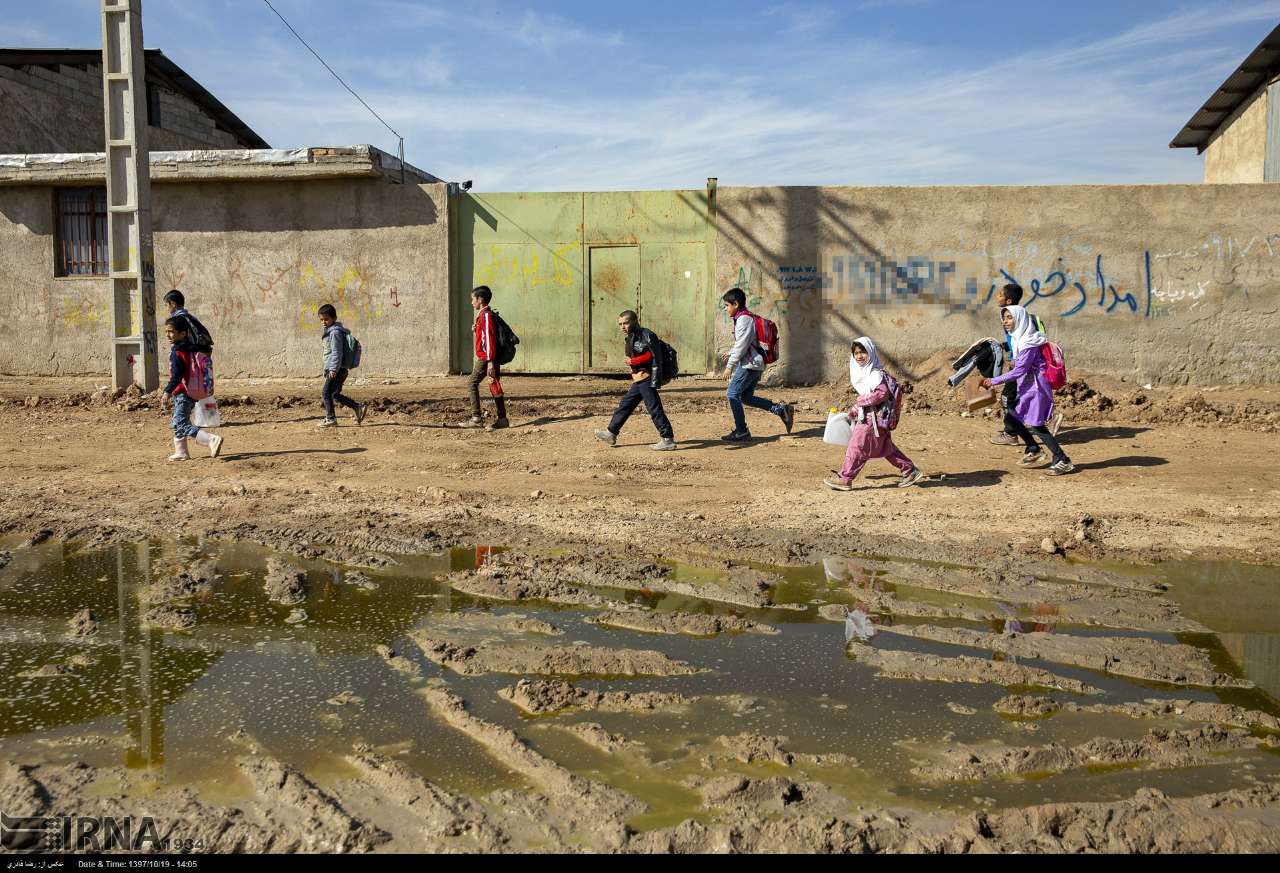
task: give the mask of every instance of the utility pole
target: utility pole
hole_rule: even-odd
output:
[[[141,0],[102,0],[104,125],[110,276],[113,298],[112,374],[114,387],[121,390],[136,382],[148,393],[159,388],[159,377],[155,306],[155,284],[151,220],[145,56],[143,40]]]

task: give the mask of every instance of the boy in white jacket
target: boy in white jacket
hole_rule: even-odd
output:
[[[754,392],[765,367],[763,356],[757,341],[755,316],[747,310],[745,293],[739,288],[734,287],[721,296],[725,309],[733,322],[735,339],[723,375],[729,382],[727,396],[734,419],[734,430],[721,439],[728,442],[745,442],[752,438],[746,423],[744,405],[771,412],[782,420],[787,433],[793,431],[794,411],[792,404],[781,404],[755,396]]]

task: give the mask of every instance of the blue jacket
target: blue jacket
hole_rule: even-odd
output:
[[[170,375],[169,380],[164,389],[164,394],[172,395],[177,391],[186,394],[184,382],[189,370],[191,357],[198,349],[185,339],[172,344],[170,355]]]
[[[337,322],[325,329],[323,336],[324,354],[324,371],[329,372],[336,372],[343,369],[346,356],[346,337],[348,332],[340,322]]]

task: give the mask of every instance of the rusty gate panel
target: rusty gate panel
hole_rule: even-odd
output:
[[[491,243],[474,246],[474,285],[489,285],[494,294],[492,307],[499,312],[521,339],[516,358],[506,369],[512,372],[577,372],[581,369],[582,353],[581,331],[574,328],[583,321],[579,262],[569,260],[579,250],[576,243],[564,244],[548,251],[544,246],[527,243]]]
[[[588,368],[593,371],[622,370],[626,365],[622,338],[617,326],[617,316],[622,310],[639,310],[641,285],[640,250],[639,246],[618,246],[600,247],[592,246],[589,251],[590,322]]]
[[[641,270],[640,312],[643,323],[655,331],[678,351],[683,371],[698,373],[705,369],[704,361],[708,358],[709,330],[712,324],[708,316],[710,301],[705,245],[701,242],[691,243],[645,243],[640,246]]]

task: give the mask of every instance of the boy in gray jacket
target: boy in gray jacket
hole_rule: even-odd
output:
[[[322,396],[326,417],[317,427],[325,428],[337,425],[334,400],[354,411],[357,425],[361,424],[365,417],[367,404],[358,403],[341,393],[349,372],[345,365],[347,350],[347,331],[337,319],[336,309],[330,304],[323,304],[317,312],[324,328],[323,339],[324,353],[324,376],[325,380]]]

